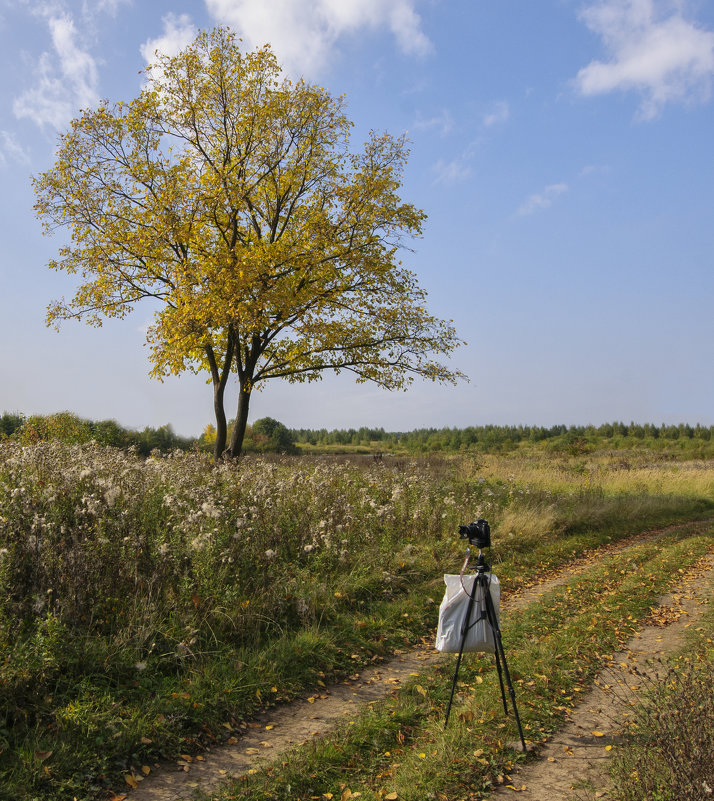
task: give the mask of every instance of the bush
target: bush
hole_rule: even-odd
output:
[[[629,746],[617,758],[614,765],[617,801],[703,801],[711,798],[714,791],[714,695],[712,687],[711,663],[703,659],[669,668],[663,680],[655,685],[654,680],[645,678],[651,689],[635,708],[633,721],[631,725]]]

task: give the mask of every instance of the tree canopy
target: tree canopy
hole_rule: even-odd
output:
[[[232,373],[239,379],[238,408],[228,454],[240,453],[252,391],[274,377],[298,382],[319,379],[326,370],[352,372],[358,382],[372,381],[388,389],[406,388],[415,376],[452,383],[465,376],[437,361],[435,356],[448,356],[460,342],[452,325],[427,313],[424,290],[397,258],[407,240],[421,234],[425,213],[399,197],[408,151],[405,138],[372,131],[361,150],[352,151],[344,100],[319,87],[285,79],[269,47],[245,53],[230,31],[220,28],[204,33],[175,57],[157,54],[140,94],[131,102],[103,103],[95,110],[85,110],[61,137],[54,167],[34,178],[36,209],[47,230],[66,227],[72,240],[49,266],[80,277],[73,299],[54,302],[48,309],[48,323],[75,318],[100,326],[104,317],[125,317],[139,300],[152,299],[157,306],[147,336],[155,378],[188,370],[209,372],[213,386],[217,457],[226,447],[225,388]]]

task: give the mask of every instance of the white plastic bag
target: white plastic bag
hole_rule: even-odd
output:
[[[435,648],[442,652],[459,653],[462,637],[462,627],[467,610],[470,595],[474,593],[474,586],[477,576],[473,574],[465,575],[457,575],[445,574],[444,579],[446,586],[446,593],[440,606],[438,627]],[[476,594],[472,608],[469,624],[469,628],[464,646],[464,652],[495,652],[495,638],[486,617],[485,593],[479,585],[475,589]],[[485,574],[490,583],[490,593],[499,626],[500,585],[497,577],[492,574]]]

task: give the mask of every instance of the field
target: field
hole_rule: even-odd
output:
[[[157,761],[200,754],[207,745],[237,738],[242,722],[258,711],[323,688],[361,666],[389,659],[394,650],[433,636],[445,572],[458,572],[463,550],[457,526],[483,516],[492,523],[492,556],[505,594],[517,592],[582,555],[636,533],[677,523],[670,535],[635,546],[621,563],[609,556],[552,599],[515,619],[504,634],[514,651],[516,681],[530,689],[523,713],[529,740],[537,743],[555,731],[601,664],[645,618],[670,581],[670,563],[684,571],[713,547],[712,524],[702,522],[714,517],[714,462],[641,449],[558,453],[525,445],[499,455],[251,457],[215,468],[204,454],[181,452],[149,456],[91,444],[0,442],[0,798],[44,801],[105,799],[130,790]],[[465,665],[454,725],[442,732],[452,662],[418,677],[398,695],[365,711],[338,737],[280,767],[251,773],[226,798],[340,798],[346,789],[367,799],[479,798],[519,757],[505,746],[514,735],[509,726],[493,735],[500,700],[483,677],[491,669],[478,661]],[[609,593],[605,608],[593,588]]]

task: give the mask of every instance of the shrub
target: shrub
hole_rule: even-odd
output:
[[[649,689],[641,703],[635,705],[633,718],[630,726],[629,745],[615,760],[613,768],[617,788],[616,795],[617,801],[703,801],[711,798],[714,791],[714,696],[712,685],[711,662],[695,660],[669,668],[661,682],[642,676]]]

